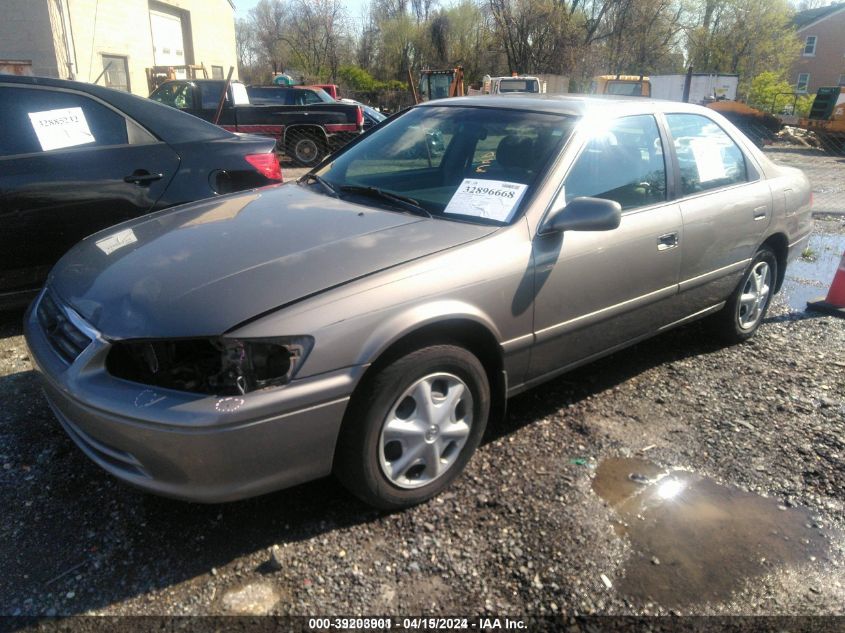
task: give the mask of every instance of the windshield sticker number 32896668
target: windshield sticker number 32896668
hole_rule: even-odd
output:
[[[464,179],[445,208],[444,213],[487,218],[503,222],[510,221],[513,212],[527,188],[526,184],[502,181],[478,179]]]

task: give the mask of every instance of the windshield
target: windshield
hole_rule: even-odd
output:
[[[606,94],[624,96],[642,96],[642,83],[636,82],[610,81],[607,85]]]
[[[539,93],[539,84],[538,80],[512,79],[504,79],[500,81],[499,92],[503,94],[514,92],[522,92]]]
[[[367,105],[363,106],[364,112],[372,118],[377,122],[381,122],[387,118],[385,115],[371,107]]]
[[[392,121],[341,153],[318,173],[339,196],[357,198],[366,187],[370,196],[361,203],[374,204],[373,191],[400,196],[415,203],[434,218],[502,225],[513,222],[519,216],[522,203],[531,195],[531,187],[536,184],[571,133],[575,119],[568,116],[507,109],[465,107],[432,106],[416,108]],[[379,202],[385,209],[394,206],[383,195]],[[315,191],[330,192],[326,187],[311,183]]]

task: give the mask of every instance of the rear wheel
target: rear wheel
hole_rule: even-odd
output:
[[[335,468],[339,480],[363,501],[382,509],[396,509],[418,504],[440,493],[462,472],[483,435],[490,409],[490,390],[486,372],[477,358],[465,349],[451,345],[438,345],[418,350],[398,359],[380,371],[354,398],[340,438]]]
[[[324,142],[313,133],[309,132],[301,133],[294,132],[295,136],[287,141],[287,153],[298,165],[309,167],[316,165],[327,153]]]
[[[715,315],[713,322],[718,334],[729,343],[736,343],[744,341],[752,337],[763,320],[772,298],[778,272],[778,266],[776,256],[770,248],[764,246],[757,252],[743,278],[721,312]]]

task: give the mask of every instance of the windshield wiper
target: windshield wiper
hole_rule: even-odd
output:
[[[339,194],[337,188],[331,183],[319,175],[312,173],[308,173],[299,179],[298,183],[303,183],[312,180],[316,181],[318,183],[334,197],[339,198]]]
[[[410,212],[428,218],[432,217],[431,213],[412,198],[380,189],[376,187],[355,185],[346,185],[340,187],[340,191],[372,197],[379,198],[390,201]]]

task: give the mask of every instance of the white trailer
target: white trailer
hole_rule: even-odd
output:
[[[720,99],[735,100],[737,92],[739,78],[738,74],[722,74],[692,73],[688,103],[700,103],[706,100]],[[649,79],[651,84],[651,97],[675,101],[683,101],[684,87],[686,79],[686,74],[675,74],[671,75],[651,75]]]

